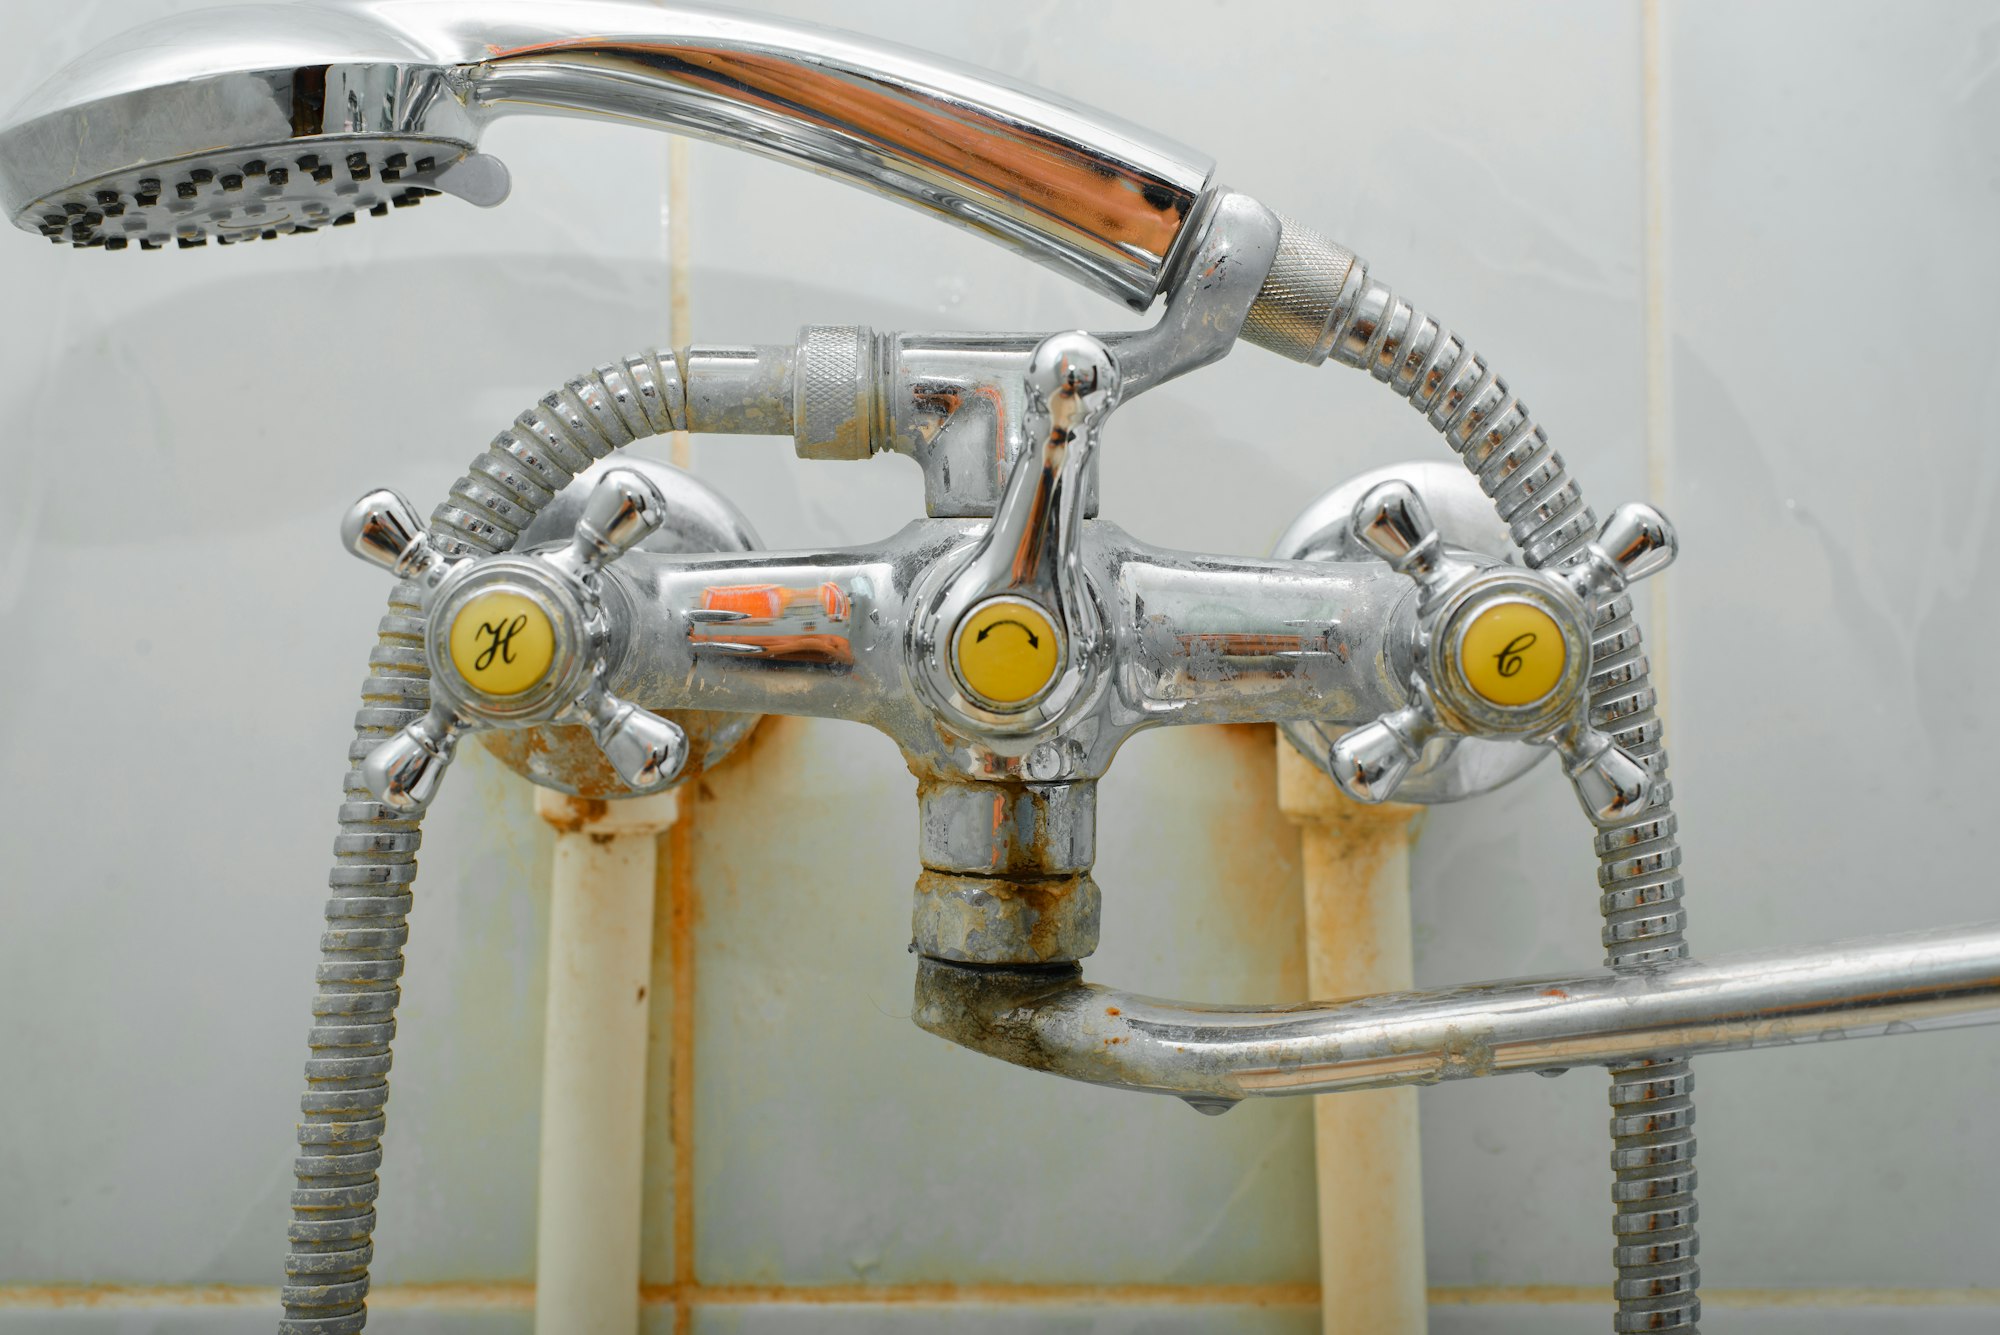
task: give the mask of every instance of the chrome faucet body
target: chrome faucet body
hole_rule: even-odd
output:
[[[117,39],[56,76],[0,126],[0,207],[56,244],[107,251],[221,244],[319,231],[447,193],[490,207],[507,196],[507,170],[477,146],[495,117],[537,111],[651,125],[726,142],[840,178],[970,229],[1140,310],[1166,298],[1150,329],[1112,334],[881,334],[846,326],[806,328],[792,344],[647,352],[567,381],[494,438],[425,523],[394,493],[370,493],[348,517],[346,545],[398,577],[356,720],[307,1071],[284,1332],[329,1335],[363,1328],[388,1065],[420,818],[464,732],[505,740],[583,725],[604,754],[595,792],[643,792],[671,784],[708,753],[683,724],[714,715],[717,755],[755,714],[807,715],[870,724],[898,742],[917,781],[920,864],[913,916],[919,1025],[982,1053],[1095,1083],[1178,1095],[1208,1113],[1250,1097],[1600,1064],[1613,1068],[1618,1331],[1696,1329],[1691,1052],[2000,1021],[2000,933],[1985,927],[1707,965],[1687,961],[1677,832],[1659,717],[1627,585],[1672,560],[1673,528],[1647,506],[1624,507],[1601,527],[1541,427],[1496,371],[1460,336],[1399,298],[1353,253],[1217,182],[1210,158],[1098,112],[900,47],[701,5],[537,0],[321,0],[184,14]],[[1098,943],[1095,793],[1125,739],[1146,726],[1274,721],[1356,799],[1460,800],[1510,780],[1556,749],[1593,825],[1609,974],[1254,1011],[1153,1002],[1084,985],[1077,965]],[[1121,403],[1225,356],[1240,339],[1304,363],[1363,368],[1421,411],[1467,466],[1449,482],[1421,466],[1354,482],[1308,511],[1269,560],[1178,552],[1139,543],[1102,516],[1095,462]],[[927,515],[877,543],[833,552],[765,552],[706,495],[680,496],[645,471],[609,470],[579,508],[566,488],[596,461],[638,439],[674,430],[790,435],[808,459],[909,455],[924,472]],[[704,536],[669,552],[644,542],[660,525]],[[575,790],[579,774],[543,762],[530,777]]]

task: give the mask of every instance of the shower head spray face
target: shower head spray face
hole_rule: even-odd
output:
[[[298,152],[299,145],[287,144],[143,165],[91,180],[30,204],[27,216],[37,230],[58,244],[119,250],[135,244],[144,249],[202,246],[212,239],[222,245],[355,223],[362,214],[382,216],[440,193],[435,184],[441,172],[463,159],[463,149],[436,141],[395,137],[322,139],[316,152]]]
[[[112,250],[232,243],[349,224],[365,214],[382,216],[444,191],[494,205],[507,195],[507,175],[496,160],[475,153],[476,126],[462,98],[464,74],[415,48],[403,35],[356,10],[259,5],[186,14],[136,31],[88,54],[37,89],[0,130],[0,203],[13,223],[64,245]]]

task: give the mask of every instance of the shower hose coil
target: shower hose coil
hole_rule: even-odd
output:
[[[1599,526],[1566,465],[1524,403],[1466,341],[1371,277],[1365,261],[1288,219],[1266,292],[1273,315],[1245,326],[1245,337],[1303,362],[1331,360],[1366,371],[1420,411],[1472,471],[1531,568],[1559,568],[1579,558]],[[1616,1332],[1696,1331],[1699,1318],[1692,1077],[1686,1058],[1666,1057],[1612,1069],[1611,1080]],[[1607,964],[1622,969],[1686,957],[1681,859],[1657,698],[1630,597],[1623,594],[1601,607],[1594,628],[1588,703],[1589,718],[1656,776],[1651,801],[1631,819],[1599,832],[1595,841]],[[1317,306],[1301,294],[1317,290]]]
[[[280,1335],[349,1335],[364,1328],[396,1006],[421,836],[418,819],[375,802],[360,773],[360,762],[379,745],[426,712],[431,700],[418,589],[401,583],[392,591],[362,691],[341,802],[302,1098]],[[676,360],[654,351],[573,379],[525,412],[470,465],[431,518],[432,539],[451,553],[495,553],[508,550],[535,515],[592,462],[637,439],[686,427],[685,394]]]

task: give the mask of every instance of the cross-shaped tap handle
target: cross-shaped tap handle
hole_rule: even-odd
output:
[[[569,547],[554,553],[476,557],[447,555],[432,542],[413,507],[395,491],[372,491],[351,507],[342,525],[343,545],[358,556],[420,586],[433,698],[429,712],[374,749],[362,762],[363,778],[380,802],[400,810],[420,811],[430,803],[453,756],[459,734],[477,727],[525,727],[574,718],[584,723],[612,766],[636,792],[659,789],[676,779],[688,755],[687,737],[677,725],[613,695],[605,687],[609,630],[599,579],[603,570],[661,526],[666,501],[651,481],[630,469],[612,469],[594,487]]]
[[[1651,776],[1647,768],[1587,722],[1591,634],[1598,608],[1633,582],[1666,568],[1678,550],[1673,527],[1650,505],[1628,504],[1612,515],[1579,562],[1558,574],[1500,565],[1481,567],[1448,554],[1420,496],[1409,483],[1394,479],[1369,490],[1354,510],[1350,525],[1359,542],[1419,585],[1418,628],[1409,704],[1343,735],[1331,749],[1330,771],[1345,793],[1362,802],[1381,802],[1392,795],[1434,737],[1453,735],[1509,738],[1541,743],[1557,751],[1587,813],[1599,825],[1617,824],[1649,800]]]

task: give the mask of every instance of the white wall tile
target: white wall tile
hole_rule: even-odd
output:
[[[907,949],[915,859],[914,783],[891,744],[860,729],[785,719],[768,722],[749,752],[707,777],[693,837],[700,887],[697,963],[696,1276],[706,1284],[908,1282],[1303,1283],[1316,1276],[1308,1108],[1300,1101],[1245,1106],[1217,1121],[1171,1099],[1121,1094],[1039,1076],[963,1051],[917,1030],[909,1020],[914,966]],[[1198,797],[1193,789],[1141,817],[1124,797],[1107,800],[1106,939],[1099,972],[1140,987],[1230,998],[1302,992],[1296,857],[1259,858],[1258,849],[1284,832],[1275,810],[1269,730],[1240,728],[1146,738],[1132,746],[1139,767],[1229,773],[1232,748],[1256,748],[1266,777]],[[1192,829],[1235,831],[1228,839],[1193,838]],[[1212,892],[1199,900],[1181,891],[1190,882]]]
[[[1708,952],[1992,918],[1985,796],[2000,707],[1977,683],[2000,646],[1993,616],[2000,433],[1985,405],[2000,349],[1990,310],[2000,279],[1996,254],[2000,20],[1989,5],[1804,3],[1668,6],[1673,502],[1686,554],[1670,578],[1669,698],[1685,819],[1693,940]],[[1986,1204],[2000,1188],[2000,1163],[1978,1113],[2000,1087],[2000,1042],[1985,1032],[1701,1063],[1705,1270],[1715,1284],[1964,1284],[1986,1282],[2000,1259]]]
[[[1990,1306],[1969,1307],[1872,1305],[1743,1307],[1726,1300],[1704,1304],[1703,1327],[1739,1335],[1976,1335],[1993,1330],[2000,1313]],[[1582,1304],[1481,1304],[1434,1306],[1430,1313],[1430,1335],[1598,1335],[1608,1327],[1608,1309]]]
[[[968,1305],[854,1306],[821,1305],[717,1307],[698,1310],[693,1326],[694,1335],[789,1335],[812,1331],[816,1335],[899,1335],[936,1332],[952,1335],[1214,1335],[1311,1335],[1321,1329],[1317,1310],[1212,1304],[1078,1305],[1036,1303],[1020,1307],[977,1307]]]
[[[273,1282],[278,1277],[313,959],[349,721],[387,582],[337,550],[340,509],[368,487],[389,484],[429,503],[517,410],[612,348],[664,340],[668,277],[658,233],[666,145],[632,130],[577,137],[548,123],[503,125],[492,138],[521,181],[513,203],[488,215],[449,199],[350,231],[223,252],[79,254],[11,236],[1,248],[0,453],[0,638],[34,648],[0,671],[1,1013],[7,1014],[0,1122],[21,1130],[0,1153],[0,1279]],[[521,1279],[531,1273],[546,843],[525,791],[472,748],[432,819],[417,900],[388,1141],[379,1274]],[[190,5],[103,0],[48,23],[13,10],[0,20],[0,88],[19,89],[107,32]],[[631,191],[629,208],[577,209],[576,183],[613,179]]]

